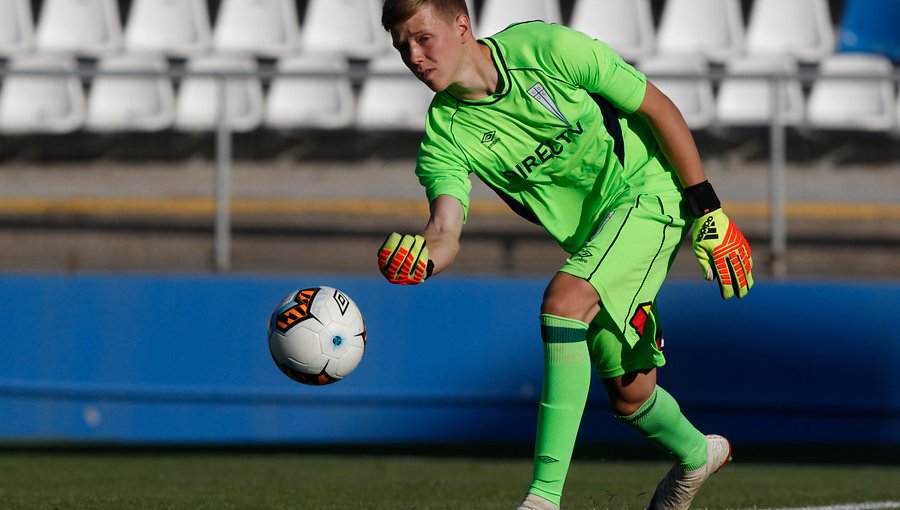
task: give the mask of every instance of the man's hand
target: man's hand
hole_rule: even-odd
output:
[[[692,242],[694,251],[706,279],[711,281],[717,279],[723,299],[728,299],[736,295],[740,298],[746,296],[754,282],[751,274],[752,264],[751,249],[743,234],[719,208],[697,218],[694,223]]]
[[[381,272],[389,282],[397,284],[419,284],[429,277],[433,270],[433,264],[429,259],[429,252],[423,236],[419,235],[404,235],[394,232],[388,236],[378,252],[378,264]]]

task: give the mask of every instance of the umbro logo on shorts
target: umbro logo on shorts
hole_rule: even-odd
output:
[[[588,259],[594,255],[590,250],[585,248],[579,251],[573,258],[575,261],[583,263],[588,263]]]

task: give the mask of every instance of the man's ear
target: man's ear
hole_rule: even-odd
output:
[[[467,38],[467,34],[472,35],[471,21],[467,15],[463,13],[456,16],[454,23],[454,26],[459,36],[464,43]]]

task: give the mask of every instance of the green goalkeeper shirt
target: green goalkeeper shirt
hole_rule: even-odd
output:
[[[679,183],[646,123],[634,114],[643,100],[647,79],[603,43],[563,26],[536,22],[516,24],[481,42],[489,46],[499,77],[496,93],[482,100],[463,100],[446,91],[436,94],[428,112],[425,135],[419,149],[416,172],[430,202],[440,195],[457,197],[468,215],[471,172],[492,188],[519,214],[543,226],[568,253],[576,253],[597,229],[605,215],[622,198],[638,193],[678,193]]]

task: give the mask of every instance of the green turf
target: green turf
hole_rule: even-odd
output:
[[[224,453],[0,452],[0,509],[84,510],[225,509],[359,510],[402,509],[514,509],[530,477],[530,461],[446,458]],[[695,508],[764,508],[874,501],[900,501],[900,466],[864,467],[735,464],[714,477],[695,502]],[[643,509],[656,482],[669,466],[656,462],[608,462],[578,460],[573,465],[563,505],[565,509]]]

